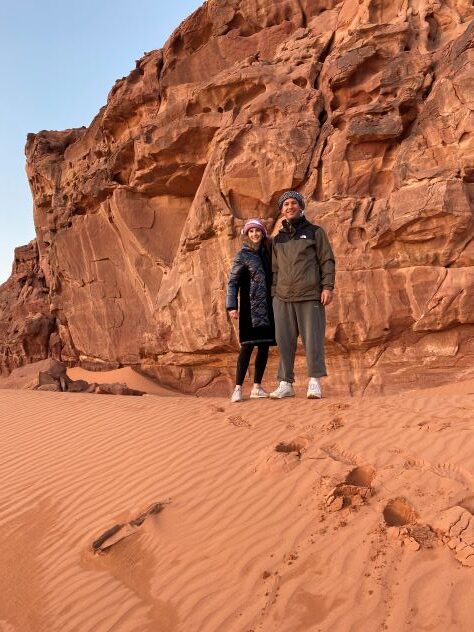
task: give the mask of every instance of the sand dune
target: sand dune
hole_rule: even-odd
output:
[[[395,397],[309,401],[248,401],[234,406],[222,398],[168,397],[131,398],[5,390],[0,392],[0,538],[0,632],[195,632],[258,632],[418,630],[465,631],[472,630],[474,582],[474,497],[473,384],[453,395],[449,389],[426,390]],[[106,535],[96,553],[92,546]],[[155,503],[164,503],[157,512],[151,510]]]

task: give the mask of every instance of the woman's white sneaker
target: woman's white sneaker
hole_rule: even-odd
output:
[[[321,387],[318,378],[310,378],[308,385],[307,396],[308,399],[322,399],[322,394]]]
[[[251,391],[250,395],[250,399],[267,398],[269,397],[269,394],[260,386],[256,386],[254,385]]]
[[[278,388],[274,391],[270,393],[269,397],[275,399],[279,399],[287,397],[294,397],[295,395],[293,387],[291,383],[284,381],[280,381]]]
[[[233,392],[231,397],[231,401],[232,403],[241,402],[243,401],[242,392],[242,387],[240,386],[236,386]]]

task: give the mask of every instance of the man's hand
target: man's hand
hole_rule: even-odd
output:
[[[229,312],[228,312],[231,317],[231,318],[236,319],[238,318],[238,310],[229,310]]]
[[[333,300],[333,290],[328,289],[324,289],[321,293],[321,302],[323,306],[328,306]]]

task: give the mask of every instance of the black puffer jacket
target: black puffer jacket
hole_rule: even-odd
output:
[[[262,345],[261,344],[275,345],[275,329],[271,295],[271,271],[270,254],[266,245],[262,245],[258,251],[253,249],[246,243],[241,250],[236,254],[229,277],[226,305],[228,310],[239,309],[239,340],[241,345],[250,344]]]

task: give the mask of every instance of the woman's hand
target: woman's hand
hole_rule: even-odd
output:
[[[229,310],[229,312],[228,312],[231,317],[231,318],[236,319],[238,318],[238,310]]]

